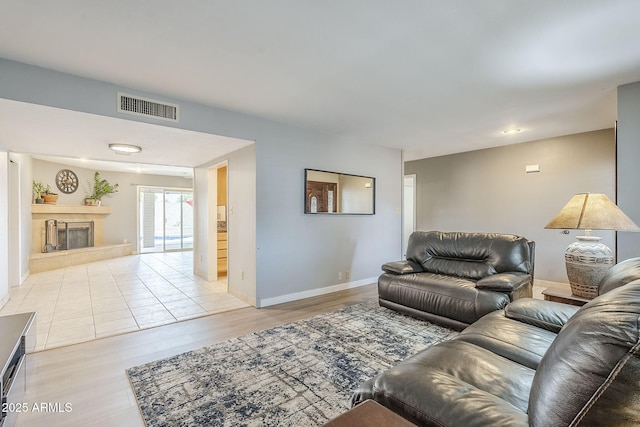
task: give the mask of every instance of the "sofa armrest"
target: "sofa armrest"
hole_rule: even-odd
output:
[[[504,311],[506,317],[515,320],[548,330],[557,334],[564,325],[581,307],[549,301],[527,298],[523,298],[508,304]]]
[[[479,280],[476,284],[476,288],[486,290],[501,292],[511,292],[517,289],[524,284],[531,282],[532,276],[525,273],[513,272],[515,273],[500,273],[488,276]]]
[[[400,261],[388,262],[382,265],[382,270],[388,273],[400,275],[415,273],[423,271],[422,266],[414,262],[406,260],[408,261]]]

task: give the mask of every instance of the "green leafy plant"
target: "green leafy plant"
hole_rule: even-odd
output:
[[[97,170],[94,175],[93,185],[92,188],[92,192],[87,198],[94,200],[101,201],[102,197],[109,196],[114,193],[118,192],[118,184],[113,184],[109,183],[106,179],[103,179]]]
[[[33,194],[35,199],[41,199],[43,194],[45,190],[45,186],[41,181],[33,180],[32,182],[32,186]]]
[[[50,185],[48,184],[46,184],[42,193],[44,195],[57,195],[57,193],[53,192]]]

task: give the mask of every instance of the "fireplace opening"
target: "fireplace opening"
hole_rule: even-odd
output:
[[[94,221],[88,221],[69,222],[57,220],[45,220],[46,238],[46,242],[44,252],[50,252],[54,251],[76,249],[90,247],[94,247]]]

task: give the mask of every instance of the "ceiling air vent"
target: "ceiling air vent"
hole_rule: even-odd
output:
[[[178,115],[179,111],[178,105],[165,103],[141,97],[136,97],[118,92],[118,112],[138,115],[177,122],[179,117]]]

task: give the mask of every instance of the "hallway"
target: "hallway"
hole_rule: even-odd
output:
[[[43,350],[144,329],[250,306],[227,292],[226,278],[219,281],[209,282],[193,274],[193,251],[135,255],[40,273],[32,274],[21,287],[11,288],[11,299],[0,311],[0,316],[29,311],[37,311],[37,336],[36,351]]]

